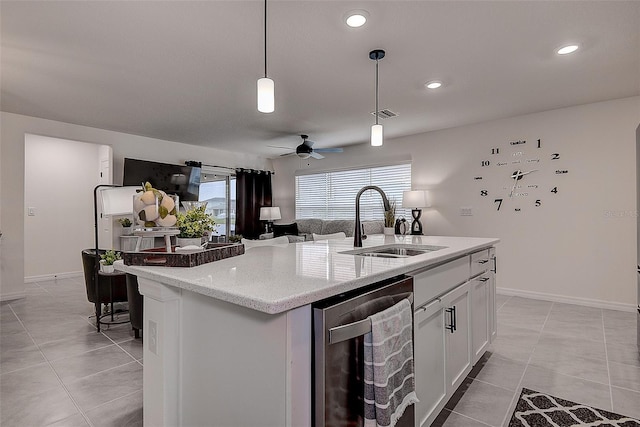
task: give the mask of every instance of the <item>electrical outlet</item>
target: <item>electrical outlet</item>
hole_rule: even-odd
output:
[[[463,216],[473,216],[472,208],[470,207],[461,207],[460,210],[460,215]]]
[[[153,321],[149,320],[148,337],[148,348],[152,353],[157,355],[157,339],[158,341],[157,332],[157,323]]]

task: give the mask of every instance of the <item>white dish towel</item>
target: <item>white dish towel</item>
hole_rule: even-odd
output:
[[[372,324],[372,331],[364,336],[364,427],[393,427],[409,405],[417,403],[418,399],[415,393],[414,368],[412,334],[412,317],[411,304],[406,298],[393,306],[383,311],[370,316]]]

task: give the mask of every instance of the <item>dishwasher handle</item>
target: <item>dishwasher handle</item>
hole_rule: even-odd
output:
[[[372,326],[370,317],[365,319],[347,324],[334,327],[328,330],[329,338],[329,344],[334,344],[361,336],[371,331]],[[410,293],[406,298],[413,304],[413,293]]]

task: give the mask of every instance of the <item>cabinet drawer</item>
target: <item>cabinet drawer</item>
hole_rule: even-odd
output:
[[[488,249],[485,249],[471,254],[471,277],[486,271],[490,269],[492,265],[490,258]]]
[[[410,274],[414,279],[414,307],[418,307],[432,300],[436,297],[452,289],[458,285],[468,280],[469,276],[469,256],[464,257],[454,260],[442,265],[429,269]]]

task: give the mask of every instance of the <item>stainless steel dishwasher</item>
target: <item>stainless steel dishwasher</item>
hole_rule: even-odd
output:
[[[313,390],[313,418],[315,427],[329,427],[364,426],[363,380],[364,374],[363,351],[364,334],[371,330],[371,323],[367,318],[371,315],[389,308],[405,298],[409,299],[413,305],[413,278],[404,276],[399,276],[353,292],[342,294],[313,304],[314,361]],[[414,427],[414,405],[410,405],[396,425],[400,427]]]

